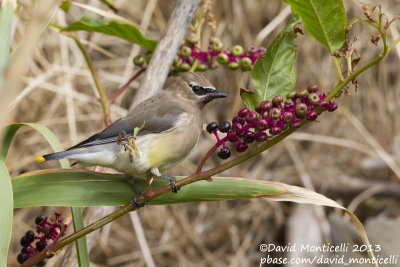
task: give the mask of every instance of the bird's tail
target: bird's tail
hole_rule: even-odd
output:
[[[78,151],[74,150],[65,150],[67,151],[58,152],[45,155],[39,156],[35,159],[39,162],[41,162],[53,160],[57,160],[61,159],[68,158],[68,156],[74,155],[79,153]]]

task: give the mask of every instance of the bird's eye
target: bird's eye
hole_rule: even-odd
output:
[[[215,91],[215,89],[211,88],[206,88],[197,84],[193,83],[189,83],[189,85],[194,93],[199,96],[204,95],[211,93]]]

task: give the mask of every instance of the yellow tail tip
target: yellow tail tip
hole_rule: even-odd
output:
[[[46,161],[44,157],[42,156],[38,156],[36,159],[37,162],[42,162]]]

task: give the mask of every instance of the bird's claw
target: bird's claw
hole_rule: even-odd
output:
[[[180,187],[175,185],[176,181],[176,178],[175,180],[171,180],[170,183],[171,188],[173,193],[178,193],[178,192],[180,189]]]
[[[141,208],[145,206],[145,205],[149,205],[149,203],[150,202],[146,201],[143,203],[138,203],[138,199],[144,195],[142,193],[138,193],[133,199],[134,200],[130,200],[130,203],[137,208]]]

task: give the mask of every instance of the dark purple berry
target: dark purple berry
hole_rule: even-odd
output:
[[[182,46],[182,48],[180,50],[180,55],[185,58],[188,58],[191,54],[192,51],[190,47],[186,46]]]
[[[235,62],[231,62],[228,64],[228,68],[232,70],[235,70],[239,68],[240,67],[239,63]]]
[[[312,84],[308,86],[307,89],[310,93],[315,92],[316,92],[320,89],[319,88],[318,84]]]
[[[217,57],[217,59],[218,63],[222,64],[226,64],[229,60],[229,57],[224,53],[220,53]]]
[[[231,51],[234,56],[237,57],[241,56],[244,52],[243,48],[239,45],[235,45],[232,49],[232,51]]]
[[[280,109],[276,108],[272,108],[269,113],[269,117],[273,120],[278,120],[281,114],[281,113]]]
[[[241,117],[235,116],[232,121],[232,123],[236,123],[236,122],[241,124],[244,125],[245,124],[245,120]]]
[[[314,110],[313,110],[309,112],[308,111],[307,118],[307,119],[313,121],[318,117],[318,113]]]
[[[286,97],[287,99],[291,99],[295,97],[296,97],[296,92],[294,91],[292,91],[288,93]]]
[[[292,99],[286,99],[284,103],[284,107],[285,109],[289,109],[294,107],[294,103]]]
[[[244,130],[243,129],[243,125],[237,122],[235,123],[233,123],[232,128],[232,129],[236,134],[240,135],[242,134]]]
[[[256,126],[260,131],[266,130],[268,127],[268,121],[264,119],[259,119],[258,121],[257,119]]]
[[[20,244],[24,247],[28,246],[30,243],[25,236],[20,239]]]
[[[244,108],[238,112],[238,115],[243,118],[247,115],[246,114],[250,111],[248,108]]]
[[[288,123],[292,121],[294,116],[292,112],[289,112],[287,111],[283,113],[282,118],[285,123]]]
[[[17,261],[21,264],[25,262],[28,258],[27,254],[25,253],[20,253],[19,255],[18,253],[17,260]]]
[[[272,99],[272,103],[277,104],[277,103],[281,103],[283,100],[282,96],[278,95],[276,96]]]
[[[236,146],[236,147],[237,152],[244,152],[248,147],[249,146],[245,143],[238,143]]]
[[[325,100],[322,100],[320,103],[320,108],[323,112],[324,111],[328,110],[329,106],[329,102]]]
[[[296,97],[304,97],[308,95],[309,93],[307,89],[299,89],[301,90],[297,90],[296,93]]]
[[[206,127],[207,132],[212,133],[216,130],[218,129],[218,123],[214,122],[210,122],[212,123],[209,123]]]
[[[225,147],[226,148],[221,148],[221,149],[218,153],[218,157],[220,157],[222,159],[226,159],[230,157],[231,156],[231,152],[229,148]]]
[[[34,241],[35,235],[35,233],[31,230],[30,230],[26,232],[25,237],[26,239],[29,243]]]
[[[308,111],[306,104],[300,103],[296,106],[295,113],[296,118],[301,119],[305,117],[307,115]]]
[[[316,105],[318,104],[320,100],[319,96],[315,93],[312,93],[308,95],[308,100],[312,105]]]
[[[47,245],[47,243],[43,241],[37,241],[35,245],[37,250],[40,251],[42,251]]]
[[[257,113],[253,111],[249,112],[245,115],[245,118],[246,122],[250,123],[254,123],[258,118]]]
[[[37,217],[36,216],[35,222],[37,225],[41,224],[46,218],[46,216],[42,215]]]
[[[227,121],[225,121],[219,124],[219,131],[223,133],[227,133],[231,128],[231,124]]]
[[[251,131],[247,131],[247,133],[246,131],[243,137],[243,140],[247,143],[251,143],[253,142],[255,137],[255,133]]]
[[[335,102],[330,102],[328,107],[328,111],[331,112],[335,111],[338,107],[338,104]]]
[[[290,127],[293,128],[300,128],[301,127],[301,123],[302,122],[299,121],[291,123]]]
[[[262,142],[267,140],[268,138],[267,134],[264,132],[258,132],[255,136],[255,140],[259,142]]]

